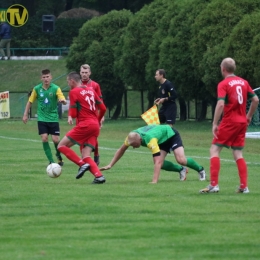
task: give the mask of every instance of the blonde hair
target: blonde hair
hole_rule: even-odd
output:
[[[84,65],[81,65],[81,69],[89,69],[91,71],[90,65],[86,64],[82,64]]]
[[[234,72],[236,68],[236,64],[234,59],[230,58],[227,58],[223,59],[221,63],[221,67],[225,68],[227,72],[232,73]]]

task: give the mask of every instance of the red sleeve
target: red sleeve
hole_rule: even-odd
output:
[[[70,106],[69,108],[68,115],[72,117],[72,118],[76,118],[77,117],[77,113],[76,98],[76,94],[75,96],[74,91],[71,90],[69,94]]]
[[[100,122],[104,115],[106,111],[106,107],[100,97],[99,97],[97,92],[94,92],[95,96],[95,98],[96,104],[99,110],[98,117],[99,122]]]
[[[97,82],[96,84],[96,93],[98,94],[99,98],[102,98],[102,95],[100,86]]]
[[[106,105],[105,107],[104,103],[100,103],[102,104],[98,104],[99,110],[98,121],[100,122],[104,115],[105,115],[106,109]]]
[[[227,93],[226,92],[225,84],[222,82],[221,81],[218,85],[218,99],[224,99],[225,98]]]

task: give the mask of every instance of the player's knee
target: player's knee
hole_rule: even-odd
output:
[[[185,156],[177,156],[176,159],[177,162],[182,165],[186,165],[187,161]]]

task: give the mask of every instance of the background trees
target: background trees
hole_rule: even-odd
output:
[[[168,79],[174,82],[179,93],[180,111],[181,120],[186,120],[186,101],[195,100],[200,101],[201,107],[198,119],[204,120],[209,105],[214,106],[216,99],[216,87],[221,78],[219,64],[223,58],[229,56],[234,58],[237,63],[237,74],[245,78],[251,83],[253,88],[258,86],[260,78],[260,62],[258,58],[260,51],[260,33],[259,29],[260,13],[260,4],[259,0],[193,0],[77,0],[65,0],[57,1],[47,0],[43,3],[37,0],[23,0],[19,2],[28,8],[30,16],[28,23],[22,28],[14,30],[12,43],[25,47],[45,47],[51,44],[55,47],[63,46],[70,47],[67,63],[68,70],[78,70],[81,63],[90,63],[94,77],[101,85],[106,103],[109,108],[117,107],[113,118],[117,118],[121,107],[121,97],[126,88],[148,90],[149,107],[151,106],[156,95],[158,85],[154,79],[154,73],[157,68],[165,68]],[[51,14],[65,18],[56,20],[56,30],[51,39],[41,33],[41,14]],[[74,8],[80,8],[93,11],[91,16],[79,19],[68,15]],[[13,4],[11,0],[6,0],[5,5]]]
[[[79,71],[80,65],[87,63],[91,65],[91,69],[94,77],[99,82],[102,87],[102,92],[106,106],[110,109],[113,109],[116,105],[116,109],[112,118],[118,118],[121,109],[122,97],[125,90],[125,84],[121,79],[120,74],[114,70],[115,50],[119,39],[124,32],[132,16],[132,12],[125,10],[121,11],[112,11],[107,14],[97,18],[94,18],[85,24],[80,30],[79,36],[77,38],[71,46],[67,61],[67,66],[69,70]]]

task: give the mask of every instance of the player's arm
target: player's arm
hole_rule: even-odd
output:
[[[96,91],[96,92],[100,99],[103,99],[100,86],[97,82]]]
[[[76,107],[70,106],[68,114],[71,118],[76,118],[78,113],[76,112],[78,112]]]
[[[26,105],[23,117],[23,122],[26,124],[28,120],[28,114],[33,102],[36,100],[37,96],[37,94],[35,90],[33,89],[28,101]]]
[[[255,96],[251,97],[251,102],[250,107],[247,114],[247,121],[249,125],[252,119],[253,115],[257,108],[259,103],[259,97],[258,99],[257,95],[253,95]]]
[[[58,101],[64,105],[68,104],[67,103],[66,99],[62,92],[60,88],[58,88],[57,91],[56,96],[57,94],[58,100]]]
[[[69,125],[73,125],[73,119],[69,114],[68,116],[68,123]]]
[[[158,145],[158,140],[156,138],[152,138],[148,144],[147,146],[152,152],[153,156],[154,168],[154,172],[153,179],[151,183],[154,184],[156,184],[158,182],[160,174],[160,172],[162,165],[160,150],[159,146]]]
[[[169,101],[174,101],[177,97],[177,92],[173,84],[171,83],[169,83],[168,90],[168,98],[167,96],[166,101],[171,100]]]
[[[154,172],[153,179],[151,183],[154,184],[156,184],[158,182],[160,174],[160,172],[162,165],[160,153],[157,155],[153,155],[154,168]]]
[[[103,117],[104,117],[106,111],[106,107],[103,102],[100,103],[99,101],[97,104],[99,110],[98,121],[101,122]]]
[[[26,105],[23,117],[23,121],[25,125],[28,121],[28,114],[32,104],[29,100]]]
[[[114,156],[110,163],[106,166],[100,168],[101,171],[108,170],[112,168],[120,158],[124,155],[125,151],[127,150],[129,146],[128,146],[124,143],[117,151],[114,155]]]
[[[72,93],[72,90],[69,95],[70,104],[69,108],[68,115],[69,116],[72,118],[77,118],[78,113],[76,101],[77,101],[76,96],[74,98],[74,93]]]
[[[219,99],[216,106],[215,110],[214,117],[212,125],[212,132],[215,138],[216,136],[217,138],[216,133],[217,135],[218,125],[219,121],[223,112],[225,103],[224,99]]]
[[[97,92],[95,92],[95,97],[96,103],[98,110],[98,120],[100,124],[100,127],[102,127],[102,125],[105,119],[104,118],[105,112],[106,114],[106,109],[107,109],[104,103],[103,102],[102,97],[98,96],[101,95],[100,87],[96,89],[99,89],[99,93]],[[98,83],[97,85],[99,86]]]
[[[159,105],[160,103],[159,104],[160,98],[158,98],[154,100],[154,104]]]

